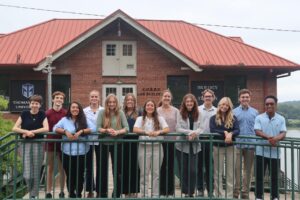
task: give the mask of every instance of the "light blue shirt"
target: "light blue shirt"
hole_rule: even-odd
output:
[[[95,112],[92,110],[90,106],[87,107],[83,109],[83,110],[88,121],[89,120],[95,127],[96,129],[97,121],[98,114],[100,110],[105,109],[101,106],[99,106],[98,110]],[[97,140],[99,137],[99,135],[94,135],[97,133],[92,133],[94,134],[88,135],[88,139],[91,140]],[[88,144],[93,145],[97,145],[100,143],[98,142],[90,142]]]
[[[269,116],[265,113],[258,115],[255,120],[254,130],[260,130],[264,133],[269,136],[276,136],[280,134],[280,132],[285,132],[287,131],[284,117],[276,113],[275,114],[270,120]],[[265,157],[279,159],[280,157],[280,148],[276,147],[272,147],[268,141],[268,140],[263,139],[259,139],[258,141],[257,139],[257,144],[267,144],[264,146],[257,146],[256,149],[256,155],[262,156]]]
[[[72,142],[62,142],[61,144],[62,148],[62,152],[68,155],[74,156],[75,155],[82,155],[86,154],[89,150],[89,144],[86,142],[79,142],[76,141]],[[53,128],[54,133],[57,128],[61,128],[66,130],[73,134],[77,133],[76,132],[76,129],[74,123],[75,122],[71,120],[73,119],[68,119],[67,117],[63,117]],[[91,130],[91,132],[95,132],[96,131],[96,127],[88,120],[87,119],[88,128],[92,129]],[[85,140],[89,137],[86,135],[84,136],[80,136],[78,140]],[[68,136],[63,135],[62,140],[70,140],[66,137]]]
[[[234,115],[236,116],[239,124],[240,132],[239,136],[255,136],[254,125],[256,116],[259,114],[257,110],[250,106],[247,108],[243,108],[241,105],[239,106],[233,110]],[[256,141],[256,139],[244,138],[236,138],[236,142],[242,142],[251,143],[255,143]],[[236,146],[237,148],[248,149],[254,149],[254,145],[244,144],[237,144]]]

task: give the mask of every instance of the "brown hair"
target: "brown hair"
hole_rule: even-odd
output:
[[[164,90],[163,90],[160,96],[160,100],[157,106],[160,107],[162,106],[162,99],[163,95],[167,92],[170,93],[171,97],[171,101],[172,101],[173,97],[173,96],[170,90],[168,89]],[[171,103],[170,101],[170,105],[172,105],[172,102]]]
[[[220,126],[222,123],[223,121],[225,128],[227,128],[228,129],[233,127],[234,118],[233,109],[233,105],[231,99],[228,97],[224,97],[219,101],[218,106],[215,121],[216,124]],[[222,113],[220,109],[221,105],[227,103],[229,107],[227,113],[226,111],[224,121],[222,119]]]
[[[30,102],[34,101],[39,103],[42,104],[43,99],[41,95],[35,95],[37,94],[33,95],[29,98],[29,102]]]
[[[183,119],[186,120],[188,117],[188,111],[186,107],[185,103],[188,98],[191,98],[194,103],[194,106],[192,110],[192,114],[194,121],[198,120],[199,113],[198,108],[198,104],[196,98],[193,94],[189,93],[187,94],[183,97],[183,98],[180,108],[180,113]]]
[[[121,127],[121,123],[120,112],[120,108],[118,100],[115,94],[110,94],[106,97],[105,104],[105,108],[103,120],[103,128],[108,129],[106,128],[111,128],[111,115],[110,111],[108,107],[108,102],[110,98],[114,98],[114,99],[116,102],[116,107],[114,111],[113,111],[116,118],[117,124],[116,122],[116,126],[119,130]]]
[[[210,93],[213,97],[214,98],[215,98],[215,94],[214,91],[213,91],[210,89],[204,89],[206,90],[202,91],[201,95],[202,93],[202,100],[204,97],[205,93]]]
[[[152,116],[154,123],[154,130],[156,130],[154,131],[159,130],[159,124],[158,115],[155,102],[152,100],[147,100],[144,105],[143,108],[143,123],[142,123],[144,127],[145,121],[145,119],[147,115],[146,109],[146,105],[150,102],[152,102],[154,105],[154,113],[153,111]]]
[[[52,98],[52,99],[56,98],[54,97],[60,95],[64,97],[62,98],[65,98],[65,94],[63,92],[59,91],[55,91],[54,93],[53,91]]]
[[[133,112],[131,116],[135,119],[138,117],[138,113],[136,107],[136,101],[137,103],[135,95],[131,93],[127,93],[125,96],[123,103],[123,109],[126,116],[127,116],[128,109],[127,104],[127,102],[126,104],[128,98],[131,96],[133,99],[134,103]]]
[[[249,94],[251,97],[251,93],[250,90],[246,89],[241,89],[238,94],[239,96],[239,97],[244,94]]]

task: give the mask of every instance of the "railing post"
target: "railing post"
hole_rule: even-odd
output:
[[[211,153],[210,152],[209,163],[209,189],[208,194],[209,192],[209,198],[212,199],[213,190],[212,192],[213,184],[212,186],[213,182],[213,136],[211,133],[209,136],[209,148],[211,149],[209,149]]]
[[[292,176],[291,180],[292,178],[291,182],[292,180],[291,186],[292,184],[292,199],[295,199],[295,193],[294,189],[295,191],[294,184],[294,141],[291,141],[291,178]]]
[[[14,151],[14,163],[13,178],[14,176],[13,180],[14,178],[13,183],[13,199],[16,199],[16,194],[17,188],[16,188],[17,172],[17,162],[18,146],[18,134],[15,134]]]

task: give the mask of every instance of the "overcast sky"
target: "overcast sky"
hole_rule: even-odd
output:
[[[158,19],[183,20],[191,23],[202,24],[228,25],[250,27],[258,27],[279,29],[298,30],[298,32],[290,32],[268,31],[233,28],[223,28],[211,26],[201,26],[205,28],[226,36],[241,36],[245,42],[251,45],[265,50],[285,58],[296,63],[300,64],[300,18],[299,16],[300,0],[194,0],[86,0],[82,1],[76,0],[0,0],[0,33],[9,33],[54,18],[101,18],[105,17],[118,9],[122,10],[130,16],[139,19]],[[279,101],[300,100],[300,72],[295,72],[289,77],[278,79],[278,95]],[[62,11],[68,11],[101,15],[102,17],[80,15],[32,10],[13,8],[3,6],[3,4],[46,9]]]

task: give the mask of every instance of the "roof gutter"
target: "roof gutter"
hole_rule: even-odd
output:
[[[276,78],[279,78],[277,79],[287,77],[291,75],[291,72],[286,72],[288,73],[281,74],[276,76]]]

